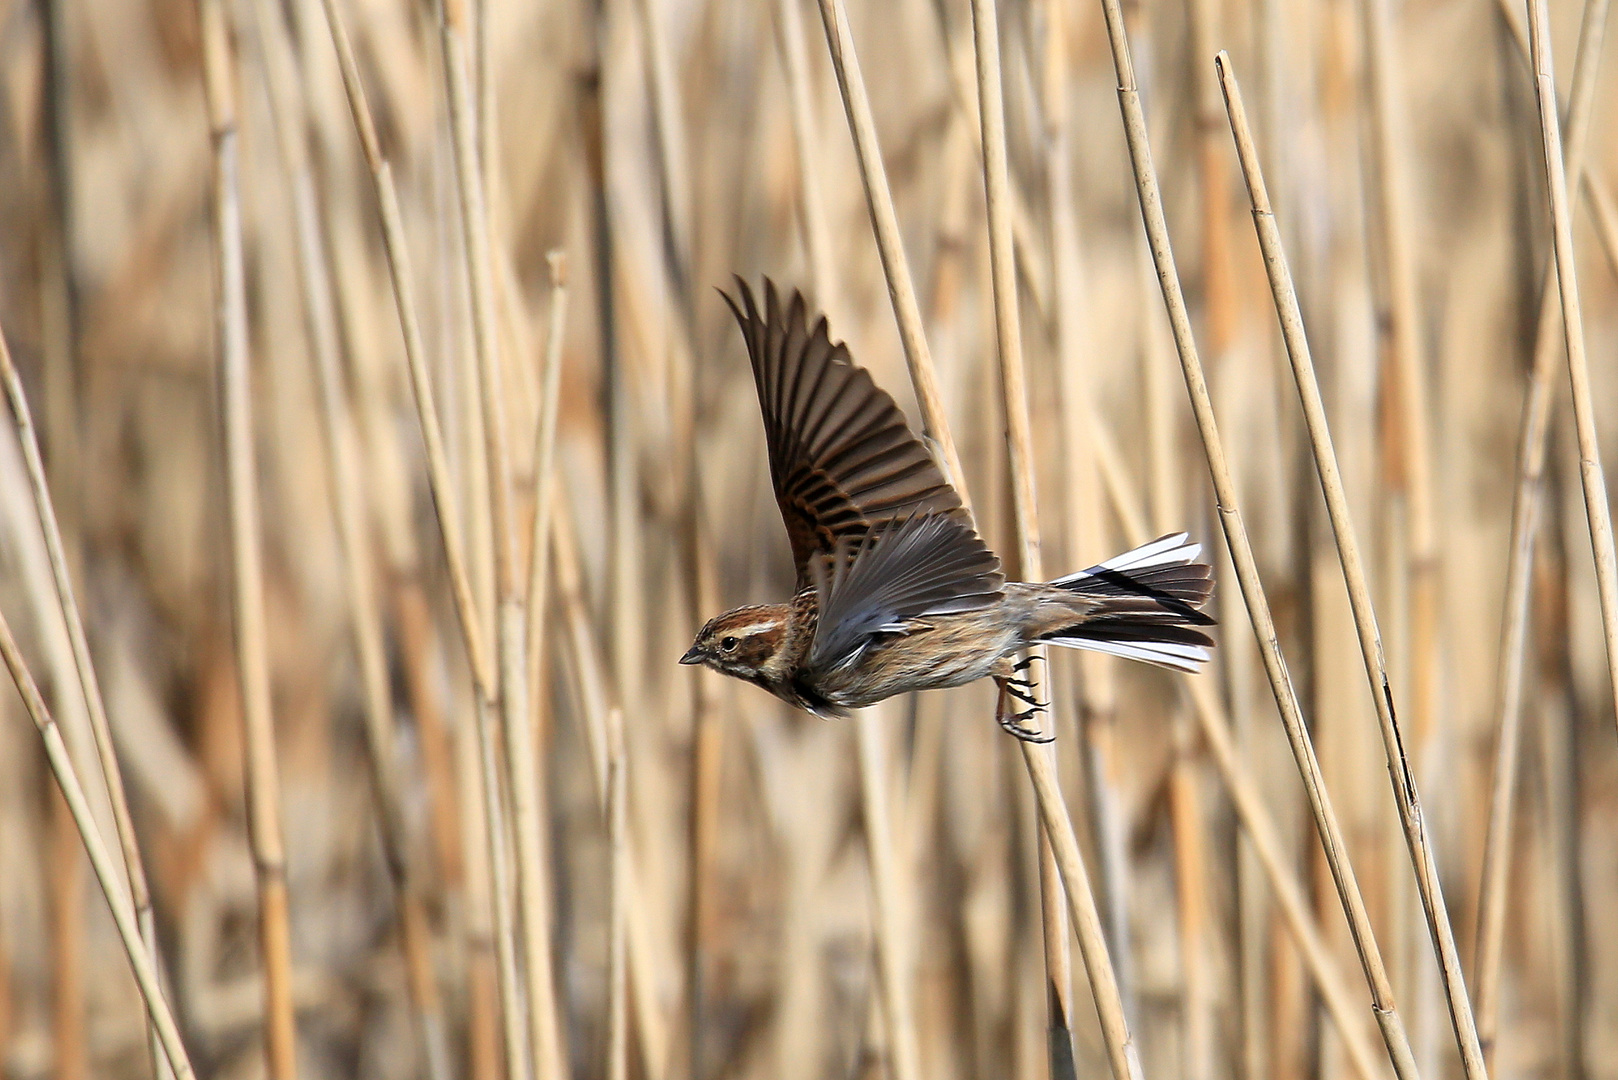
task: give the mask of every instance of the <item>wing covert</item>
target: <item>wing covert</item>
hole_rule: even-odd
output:
[[[815,561],[810,567],[818,599],[819,618],[807,665],[810,670],[828,670],[854,659],[876,634],[905,632],[908,621],[984,608],[1000,601],[1004,580],[999,563],[970,526],[954,514],[920,514],[887,521],[857,541],[844,536],[829,559]]]

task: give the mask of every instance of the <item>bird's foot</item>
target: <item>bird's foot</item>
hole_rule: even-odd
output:
[[[1012,670],[1016,672],[1021,672],[1029,670],[1036,661],[1048,664],[1047,657],[1041,653],[1030,653],[1021,661],[1013,666]]]

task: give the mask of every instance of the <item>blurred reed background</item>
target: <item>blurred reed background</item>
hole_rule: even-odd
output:
[[[161,972],[192,1066],[205,1077],[1022,1078],[1104,1075],[1109,1057],[1079,965],[1049,997],[1034,796],[983,685],[888,703],[869,721],[830,724],[787,710],[759,690],[674,664],[700,622],[726,605],[783,597],[792,579],[743,346],[716,287],[739,275],[801,288],[907,411],[915,402],[823,22],[835,0],[400,3],[393,0],[14,0],[0,8],[0,318],[36,428],[0,436],[0,606],[61,730],[111,860],[137,840]],[[1449,920],[1495,1077],[1618,1078],[1618,745],[1555,283],[1541,306],[1553,236],[1525,9],[1514,0],[1147,0],[1122,11],[1194,329],[1262,581],[1420,1075],[1464,1074],[1387,773],[1372,696],[1212,64],[1219,48],[1233,56],[1308,328]],[[892,0],[847,11],[942,400],[980,529],[1015,570],[1018,478],[1038,492],[1049,576],[1186,526],[1219,564],[1217,663],[1194,681],[1096,657],[1051,658],[1057,760],[1144,1077],[1392,1077],[1366,984],[1235,581],[1141,222],[1100,5],[1016,0],[998,11],[1009,196],[1034,475],[1007,451],[990,253],[972,14],[967,0]],[[0,727],[0,1067],[7,1077],[149,1076],[154,1060],[130,962],[19,696],[4,694]],[[1616,439],[1618,78],[1600,68],[1605,2],[1550,4],[1579,290],[1596,425]],[[1549,422],[1534,552],[1507,603],[1513,504],[1536,335]],[[28,449],[36,431],[61,537],[43,531]],[[1071,1023],[1075,1072],[1047,1036],[1054,1002]],[[85,628],[65,617],[54,567],[70,576]],[[346,26],[348,92],[330,17]]]

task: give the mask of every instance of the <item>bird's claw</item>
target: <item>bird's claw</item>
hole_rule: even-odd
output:
[[[1033,706],[1034,710],[1043,711],[1047,705],[1040,703],[1030,692],[1034,687],[1033,683],[1027,680],[1009,679],[1005,681],[1005,690],[1008,695],[1029,706]]]
[[[1049,744],[1055,740],[1055,733],[1024,726],[1025,722],[1045,710],[1044,706],[1036,705],[1019,713],[1001,714],[996,717],[998,723],[1007,733],[1024,742],[1036,744]]]
[[[1029,653],[1024,659],[1013,666],[1012,671],[1019,672],[1029,670],[1036,661],[1048,663],[1047,657],[1040,653]]]

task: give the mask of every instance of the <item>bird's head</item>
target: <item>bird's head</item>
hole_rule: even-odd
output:
[[[778,681],[785,675],[783,649],[787,636],[789,610],[783,605],[758,605],[739,608],[713,618],[699,631],[691,647],[680,659],[681,664],[702,664],[728,675],[756,682]]]

